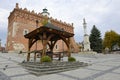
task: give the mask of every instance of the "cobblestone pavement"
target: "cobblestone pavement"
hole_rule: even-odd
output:
[[[120,80],[120,54],[105,54],[107,55],[101,54],[72,54],[77,60],[78,61],[85,62],[90,64],[89,66],[80,68],[75,70],[68,71],[59,73],[46,75],[40,76],[36,76],[28,73],[26,69],[25,69],[21,66],[18,64],[26,59],[26,56],[21,54],[9,53],[0,53],[0,80]],[[68,59],[66,57],[62,59],[65,61]]]
[[[11,80],[10,77],[9,77],[0,71],[0,80]]]

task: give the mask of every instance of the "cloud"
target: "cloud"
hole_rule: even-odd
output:
[[[0,38],[2,41],[2,45],[3,47],[6,41],[7,29],[7,25],[8,21],[7,23],[7,18],[9,14],[9,11],[5,9],[1,9],[0,7]]]
[[[0,7],[0,16],[1,20],[0,18],[0,23],[6,23],[8,21],[6,19],[9,14],[9,11],[5,9],[1,9]]]
[[[119,27],[120,23],[119,21],[120,15],[120,10],[119,12],[120,4],[119,6],[120,1],[118,0],[84,0],[50,0],[9,0],[11,1],[7,0],[9,1],[4,1],[0,2],[0,28],[2,27],[3,31],[5,29],[7,29],[7,17],[9,16],[9,12],[12,11],[15,6],[15,3],[19,3],[19,6],[23,8],[26,8],[31,11],[33,10],[38,13],[38,12],[42,12],[42,9],[46,7],[50,13],[50,16],[54,17],[52,18],[57,18],[58,20],[62,20],[64,23],[64,21],[68,23],[74,23],[74,26],[75,38],[77,42],[81,42],[83,39],[83,27],[82,22],[83,24],[83,18],[85,18],[87,22],[87,30],[89,35],[92,28],[94,24],[101,32],[102,34],[102,37],[106,31],[111,29],[120,33]],[[5,30],[4,33],[7,33],[7,30]],[[4,5],[5,4],[7,5]]]

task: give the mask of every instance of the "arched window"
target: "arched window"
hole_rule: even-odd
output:
[[[55,45],[55,49],[58,50],[59,49],[59,45]]]
[[[57,50],[57,46],[56,44],[56,48]]]

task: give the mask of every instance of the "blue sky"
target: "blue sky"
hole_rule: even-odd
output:
[[[57,18],[58,20],[62,20],[64,23],[64,21],[68,23],[74,23],[74,27],[75,37],[76,42],[81,42],[83,39],[83,27],[82,22],[83,24],[83,18],[85,18],[87,23],[87,31],[89,35],[91,30],[93,26],[93,25],[97,25],[96,26],[101,32],[103,37],[105,32],[110,30],[114,30],[116,32],[120,34],[120,28],[119,30],[120,22],[120,4],[119,6],[120,0],[0,0],[0,40],[1,38],[3,47],[6,42],[7,31],[8,23],[8,17],[10,13],[14,8],[16,3],[19,3],[19,7],[22,8],[26,8],[31,11],[33,10],[38,13],[38,12],[42,12],[43,7],[44,8],[47,8],[50,14],[53,18]]]

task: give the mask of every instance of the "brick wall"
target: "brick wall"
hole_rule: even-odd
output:
[[[8,18],[8,30],[7,43],[6,48],[8,51],[9,52],[18,52],[22,50],[23,51],[27,51],[28,47],[27,49],[28,45],[28,41],[24,36],[24,35],[26,32],[30,32],[35,29],[36,29],[36,20],[40,21],[39,22],[39,27],[41,24],[42,19],[43,21],[43,17],[40,12],[39,14],[38,12],[38,14],[33,11],[29,12],[31,11],[28,11],[25,7],[24,9],[17,7],[15,7],[13,11],[10,14]],[[59,21],[56,19],[54,19],[51,17],[49,18],[52,24],[54,24],[54,25],[64,29],[66,31],[71,33],[75,33],[74,32],[73,24],[69,24],[65,22]],[[61,40],[57,42],[54,48],[55,53],[56,52],[63,51],[63,50],[66,51],[67,49],[66,44]],[[78,47],[76,45],[74,38],[72,37],[71,39],[72,45],[74,49],[75,53],[76,52],[78,51]],[[37,44],[37,49],[42,49],[42,46],[41,41],[38,41]],[[36,44],[33,45],[31,50],[35,50],[36,48]]]

